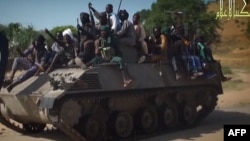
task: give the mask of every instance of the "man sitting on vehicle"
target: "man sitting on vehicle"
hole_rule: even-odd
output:
[[[154,27],[153,29],[154,39],[153,37],[149,43],[149,47],[150,53],[152,57],[153,62],[156,61],[160,60],[167,57],[167,39],[166,35],[162,34],[161,29],[160,27]]]
[[[50,33],[48,29],[45,29],[45,33],[47,33],[54,41],[54,42],[50,48],[52,50],[49,50],[49,59],[48,61],[50,64],[47,70],[45,71],[48,73],[54,69],[58,67],[60,67],[64,65],[67,65],[67,61],[68,61],[65,55],[64,49],[65,47],[65,42],[63,37],[62,32],[57,32],[55,37]]]
[[[82,24],[81,27],[78,23],[77,27],[80,32],[81,35],[79,48],[78,53],[79,53],[78,57],[85,63],[89,62],[94,56],[94,41],[96,38],[97,37],[96,28],[95,26],[91,24],[90,20],[89,15],[88,13],[83,12],[81,13],[80,14],[80,19]]]
[[[222,82],[231,80],[231,77],[227,77],[223,74],[221,65],[220,61],[218,61],[213,58],[212,51],[210,47],[206,46],[205,42],[205,38],[203,36],[199,36],[201,37],[198,37],[197,42],[197,46],[199,53],[198,55],[200,56],[201,60],[202,61],[204,65],[203,65],[206,69],[208,65],[206,64],[212,62],[216,62],[218,64],[220,73],[220,77]]]
[[[67,28],[69,29],[64,30],[63,33],[62,32],[65,41],[64,50],[64,52],[66,56],[69,61],[68,61],[67,65],[70,66],[74,64],[75,64],[75,59],[78,55],[78,51],[79,51],[78,47],[78,43],[76,38],[74,37],[72,32],[71,29]]]
[[[107,62],[106,63],[112,62],[110,63],[116,63],[120,65],[120,68],[122,75],[124,87],[126,87],[130,84],[132,80],[128,74],[127,70],[126,70],[124,62],[123,63],[121,52],[117,51],[115,48],[110,35],[110,26],[108,25],[104,25],[100,27],[100,36],[98,40],[96,42],[96,47],[95,52],[96,56],[90,61],[86,64],[80,60],[79,59],[77,60],[76,58],[77,65],[78,63],[80,67],[84,69],[90,66],[99,64]]]
[[[43,72],[45,71],[48,65],[46,61],[47,61],[48,57],[48,52],[45,47],[45,39],[42,35],[38,35],[38,36],[31,47],[30,47],[23,52],[19,51],[21,57],[19,57],[15,58],[12,67],[10,80],[6,81],[6,83],[11,83],[11,84],[7,86],[7,90],[10,92],[13,88],[24,81],[33,76],[40,71]],[[14,81],[14,76],[17,70],[22,68],[26,70],[25,73],[16,79]]]

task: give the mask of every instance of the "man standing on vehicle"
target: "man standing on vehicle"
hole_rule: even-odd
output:
[[[108,24],[109,23],[111,27],[111,31],[115,32],[119,31],[121,27],[120,25],[119,18],[113,11],[113,5],[111,4],[107,4],[106,7],[105,12],[107,15],[107,17],[109,20]],[[96,18],[100,20],[101,14],[90,5],[89,4],[89,8],[93,11]]]

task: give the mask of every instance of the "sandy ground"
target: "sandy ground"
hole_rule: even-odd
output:
[[[161,135],[143,140],[146,141],[188,141],[192,140],[193,141],[215,141],[213,140],[219,141],[223,141],[223,125],[226,123],[237,123],[250,124],[250,80],[250,76],[249,72],[243,70],[233,69],[233,76],[232,74],[233,80],[223,83],[224,90],[224,94],[219,96],[218,106],[217,106],[215,111],[210,115],[198,126],[196,128],[172,133]],[[49,132],[45,133],[24,135],[14,131],[6,127],[0,123],[0,141],[70,141],[70,139],[66,136],[60,132],[56,131]]]
[[[223,83],[224,90],[224,94],[219,96],[219,100],[218,104],[217,109],[221,109],[226,108],[238,106],[250,105],[250,86],[250,74],[248,71],[236,69],[233,69],[233,71],[232,80],[227,82]]]

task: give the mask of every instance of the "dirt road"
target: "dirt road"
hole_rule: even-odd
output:
[[[217,106],[215,111],[210,115],[199,125],[195,128],[166,134],[157,136],[142,140],[140,141],[191,141],[189,140],[196,141],[223,141],[223,124],[250,124],[250,90],[249,86],[250,82],[250,77],[249,72],[240,70],[233,70],[233,78],[231,81],[223,83],[224,90],[224,94],[219,96],[218,106]],[[70,141],[72,140],[60,132],[56,131],[45,133],[24,135],[7,128],[0,123],[0,141]]]

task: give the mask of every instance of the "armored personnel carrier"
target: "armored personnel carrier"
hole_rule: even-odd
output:
[[[128,87],[124,87],[121,72],[118,64],[101,64],[84,70],[77,67],[59,68],[47,74],[42,74],[38,76],[34,76],[17,86],[10,92],[3,87],[0,94],[0,118],[3,123],[8,124],[14,128],[18,128],[22,131],[31,132],[38,132],[43,131],[47,124],[51,124],[72,138],[72,140],[79,141],[121,140],[146,135],[152,135],[157,132],[166,131],[173,129],[193,126],[198,123],[214,110],[217,102],[217,96],[223,93],[219,72],[217,68],[217,64],[210,64],[213,66],[211,71],[217,75],[210,79],[206,79],[202,78],[193,80],[187,79],[176,80],[171,63],[158,61],[157,63],[127,64],[127,70],[133,80]],[[23,125],[19,127],[10,124],[13,120]]]

